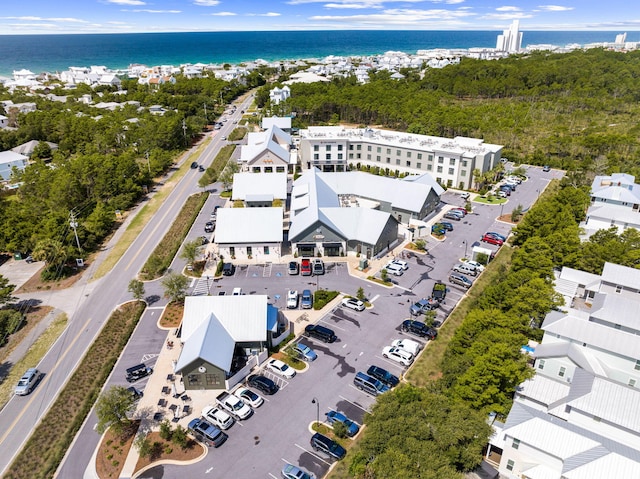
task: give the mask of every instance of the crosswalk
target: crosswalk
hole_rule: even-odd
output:
[[[207,279],[205,278],[199,278],[196,282],[191,294],[193,296],[207,295],[209,292],[208,287],[210,286],[211,280],[207,281]]]

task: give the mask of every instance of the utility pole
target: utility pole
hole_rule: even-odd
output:
[[[187,128],[185,119],[183,119],[182,124],[183,133],[185,140],[185,144],[186,142],[186,132]]]
[[[207,106],[206,103],[203,104],[204,108],[204,112],[206,123],[208,124],[207,110]]]
[[[77,245],[79,251],[82,252],[82,249],[80,245],[79,240],[77,233],[77,228],[78,224],[75,217],[75,213],[72,211],[70,211],[70,226],[74,231],[74,233]]]
[[[145,153],[146,158],[148,166],[148,170],[150,174],[151,173],[150,164],[149,156],[149,152],[148,149]]]

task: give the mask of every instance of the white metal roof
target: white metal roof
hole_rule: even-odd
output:
[[[625,286],[634,289],[640,288],[640,269],[620,265],[607,262],[604,265],[602,275],[602,281],[614,284]]]
[[[523,469],[522,472],[528,479],[559,479],[559,473],[555,470],[542,464],[538,464],[528,469]]]
[[[590,285],[594,283],[598,283],[601,279],[599,275],[564,266],[560,273],[559,278],[570,281],[579,285],[585,286]]]
[[[640,213],[634,210],[629,206],[625,206],[608,203],[594,203],[588,210],[587,215],[591,221],[591,219],[596,219],[608,221],[615,220],[616,224],[627,223],[629,227],[639,228],[640,222]],[[587,226],[590,226],[590,222]]]
[[[220,208],[217,212],[217,221],[214,242],[220,244],[282,243],[283,238],[283,209],[279,207],[269,207],[265,208]]]
[[[262,195],[267,194],[271,195],[275,198],[286,200],[287,194],[287,173],[254,173],[244,172],[242,173],[235,173],[233,179],[233,200],[245,200],[248,195]]]
[[[537,373],[536,375],[529,379],[524,381],[517,389],[517,395],[532,399],[547,406],[566,397],[569,393],[571,385],[565,381],[559,381]]]
[[[0,164],[3,164],[12,162],[21,161],[25,163],[28,159],[28,157],[22,154],[18,153],[14,151],[9,150],[7,151],[0,151]]]
[[[594,297],[590,313],[590,317],[614,324],[618,324],[640,332],[640,318],[637,313],[640,308],[640,301],[635,300],[628,297],[612,294],[597,293]],[[640,346],[640,337],[637,342]],[[635,287],[640,288],[640,283]]]
[[[177,362],[175,368],[176,371],[180,371],[194,362],[198,360],[203,360],[220,368],[225,371],[230,371],[235,347],[235,342],[229,333],[221,323],[217,321],[214,315],[210,314],[207,320],[200,323],[187,340],[185,340]]]
[[[380,237],[389,219],[390,215],[381,211],[365,208],[325,208],[320,209],[346,239],[358,241],[369,244],[375,244]]]
[[[613,453],[609,454],[568,471],[563,472],[562,477],[568,479],[594,479],[617,478],[640,478],[640,463],[619,454]]]

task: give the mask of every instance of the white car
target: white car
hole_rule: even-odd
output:
[[[293,309],[297,308],[298,304],[298,291],[296,290],[289,290],[287,294],[287,308],[289,309]]]
[[[271,359],[267,364],[267,369],[276,374],[286,379],[291,379],[296,375],[296,371],[285,363],[283,361],[275,359]]]
[[[242,387],[236,390],[234,394],[241,399],[247,404],[254,408],[258,408],[264,403],[264,399],[259,395],[250,389]]]
[[[390,344],[394,347],[399,348],[406,351],[414,356],[418,354],[422,347],[422,344],[416,341],[409,339],[397,339]]]
[[[390,262],[383,268],[390,274],[392,274],[396,276],[400,276],[402,275],[404,271],[401,266],[392,262]]]
[[[476,270],[480,272],[484,271],[485,267],[485,266],[476,261],[470,260],[471,261],[466,261],[466,265],[467,264],[476,268]]]
[[[344,298],[342,301],[342,305],[345,307],[352,309],[356,311],[363,311],[365,308],[365,303],[355,298]]]
[[[412,364],[413,360],[413,355],[403,349],[396,347],[385,347],[382,352],[382,356],[385,358],[390,359],[403,365],[408,366]]]
[[[202,415],[205,419],[221,429],[225,430],[231,427],[235,423],[234,419],[227,413],[218,407],[212,406],[206,406],[202,411]]]
[[[395,259],[393,260],[392,260],[387,264],[389,265],[393,264],[399,266],[402,270],[406,271],[408,268],[409,267],[407,262],[401,260]]]

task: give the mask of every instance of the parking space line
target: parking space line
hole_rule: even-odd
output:
[[[366,412],[369,412],[369,410],[363,407],[340,395],[339,396],[340,398],[345,401]]]
[[[373,298],[368,302],[373,303],[381,296],[379,294],[375,296],[373,297],[375,298]]]
[[[376,358],[381,360],[396,367],[400,367],[402,370],[404,372],[406,368],[399,365],[399,363],[397,363],[391,360],[385,358],[381,356],[375,356]]]
[[[269,476],[274,479],[278,479],[277,477],[270,473],[268,473]]]
[[[333,328],[343,331],[347,331],[346,330],[340,327],[334,325],[334,324],[324,320],[320,320],[320,322],[322,322],[326,324],[328,324]]]
[[[330,466],[333,464],[331,463],[326,461],[319,456],[314,452],[310,451],[305,448],[301,446],[296,443],[294,443],[295,446],[308,453],[315,457],[319,460]]]

